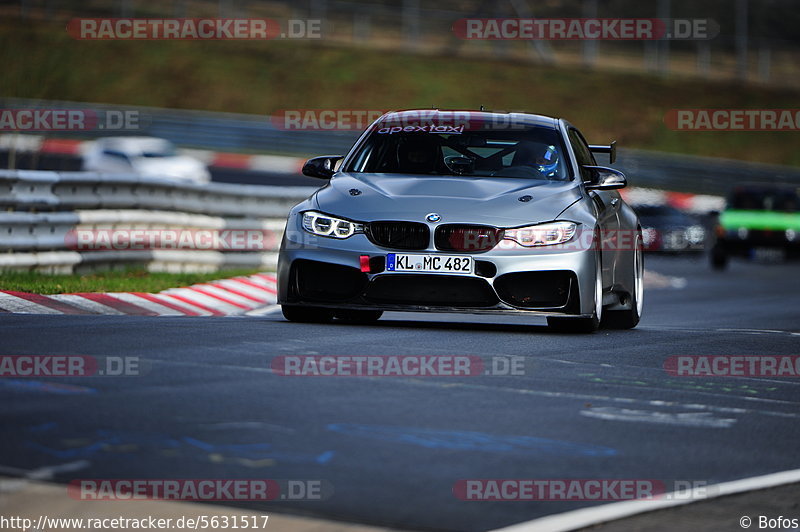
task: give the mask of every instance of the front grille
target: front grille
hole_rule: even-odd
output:
[[[387,274],[375,277],[368,285],[365,296],[367,300],[378,303],[462,307],[491,307],[498,303],[497,296],[486,281],[480,278],[442,275],[406,274]]]
[[[437,249],[445,251],[472,252],[477,252],[486,251],[494,248],[503,237],[504,231],[500,229],[490,226],[457,224],[449,224],[440,226],[436,229],[434,241]]]
[[[378,221],[367,224],[367,235],[371,242],[379,246],[386,248],[408,250],[422,250],[428,247],[430,239],[430,232],[428,226],[423,223],[395,221]]]

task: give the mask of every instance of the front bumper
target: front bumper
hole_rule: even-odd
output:
[[[695,253],[705,251],[705,237],[701,240],[693,240],[688,237],[685,230],[681,229],[669,230],[659,230],[647,228],[643,231],[644,235],[643,251],[660,251],[670,253]]]
[[[558,249],[539,248],[525,249],[495,249],[478,253],[445,252],[433,249],[408,252],[378,247],[361,234],[342,240],[313,236],[301,230],[287,228],[281,247],[278,265],[278,304],[284,304],[344,309],[477,313],[490,313],[590,316],[594,309],[594,290],[597,254],[593,247],[565,246]],[[384,271],[387,253],[470,255],[475,259],[475,273],[471,275],[456,275],[440,273],[397,273]],[[362,272],[361,256],[369,256],[370,272]]]

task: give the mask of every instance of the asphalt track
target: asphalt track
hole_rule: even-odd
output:
[[[800,355],[800,286],[797,266],[734,263],[727,273],[712,273],[704,260],[648,256],[648,268],[686,281],[646,292],[645,315],[638,329],[572,336],[550,332],[540,319],[393,313],[371,326],[292,324],[273,313],[261,317],[207,318],[0,315],[0,354],[140,356],[146,370],[139,376],[0,380],[1,465],[29,470],[79,461],[81,470],[56,474],[55,481],[65,483],[75,478],[233,478],[322,479],[334,491],[323,501],[244,503],[239,506],[405,529],[486,530],[598,503],[574,501],[505,502],[461,501],[452,494],[458,479],[630,479],[691,480],[711,484],[800,467],[800,381],[796,378],[691,378],[670,376],[663,368],[666,358],[677,355]],[[463,355],[524,357],[524,375],[459,377],[285,377],[270,372],[272,358],[288,354],[351,355]],[[730,530],[738,530],[738,514],[730,513]]]

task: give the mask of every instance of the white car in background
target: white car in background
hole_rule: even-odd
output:
[[[189,156],[178,154],[175,147],[169,140],[153,137],[135,137],[109,137],[98,139],[83,156],[83,169],[89,171],[120,173],[135,173],[143,176],[170,179],[204,184],[210,181],[210,174],[205,164],[199,160]]]

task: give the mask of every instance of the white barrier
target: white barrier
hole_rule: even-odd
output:
[[[133,266],[143,266],[153,271],[213,271],[226,268],[274,268],[287,213],[292,206],[309,196],[315,189],[311,187],[271,187],[218,184],[200,185],[128,175],[118,175],[77,172],[0,171],[0,204],[7,212],[0,212],[0,270],[35,270],[55,273],[78,272]],[[75,234],[88,235],[109,231],[186,234],[242,231],[261,235],[263,244],[259,249],[236,247],[222,249],[170,249],[139,247],[105,249],[77,246]]]

